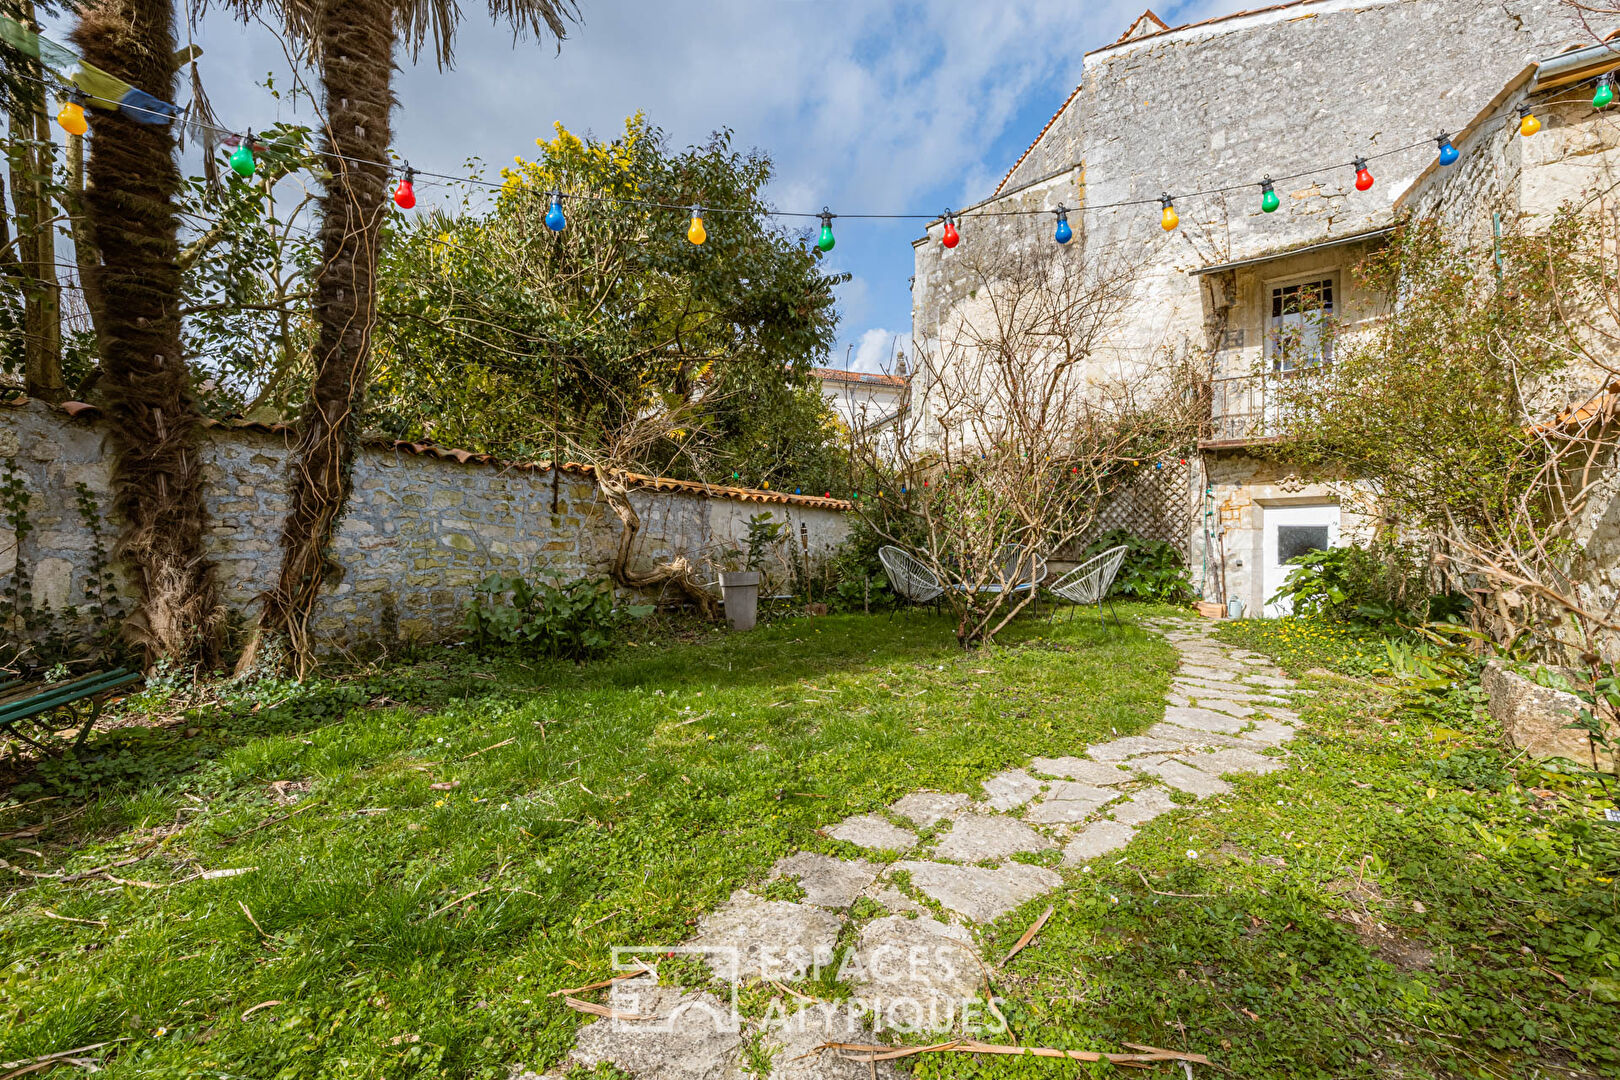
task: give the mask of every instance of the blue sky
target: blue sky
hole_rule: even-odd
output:
[[[1141,11],[1144,0],[943,0],[886,3],[879,0],[580,0],[582,20],[562,46],[518,40],[487,21],[484,4],[466,4],[454,69],[440,73],[430,61],[400,56],[394,136],[398,152],[418,168],[454,173],[471,157],[494,169],[534,150],[534,139],[551,136],[553,122],[610,136],[638,109],[682,146],[729,125],[739,146],[760,146],[774,158],[778,175],[769,196],[779,209],[935,213],[983,198],[1078,82],[1084,52],[1114,40]],[[854,275],[840,293],[840,341],[830,362],[876,370],[910,331],[911,240],[922,232],[919,222],[840,222],[829,267]],[[312,114],[284,92],[292,84],[282,45],[266,28],[237,26],[217,7],[196,27],[205,87],[223,124],[244,128]],[[1193,0],[1155,10],[1172,25],[1238,8],[1231,0]],[[420,206],[433,205],[434,187],[418,183]],[[274,71],[280,99],[257,84]]]

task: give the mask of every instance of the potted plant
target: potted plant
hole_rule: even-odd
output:
[[[719,578],[726,618],[735,630],[749,630],[756,626],[760,586],[766,581],[765,562],[771,548],[781,542],[788,523],[773,521],[770,511],[750,517],[746,542],[747,552],[743,570],[735,567],[744,553],[734,549],[723,552],[723,565]]]

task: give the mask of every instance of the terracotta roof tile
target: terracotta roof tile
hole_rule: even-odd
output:
[[[625,472],[622,477],[631,487],[660,491],[681,491],[704,497],[729,499],[744,502],[783,504],[838,510],[851,510],[853,503],[844,499],[792,494],[773,490],[715,485],[703,482]],[[549,471],[553,465],[550,461],[527,462],[511,461],[458,448],[446,448],[427,443],[368,438],[363,444],[374,448],[472,465],[522,471]],[[204,427],[221,427],[267,434],[292,434],[294,425],[282,423],[269,424],[239,419],[225,420],[204,418]],[[92,420],[102,416],[98,406],[81,402],[66,402],[56,407],[72,418]],[[562,473],[594,477],[597,471],[593,465],[565,461],[559,466]],[[27,399],[4,402],[9,405],[25,404]]]
[[[823,382],[837,382],[888,385],[898,387],[905,387],[909,381],[905,376],[862,372],[833,368],[817,367],[811,369],[810,374]]]

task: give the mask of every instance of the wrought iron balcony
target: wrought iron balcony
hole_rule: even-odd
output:
[[[1287,434],[1305,379],[1313,382],[1334,377],[1332,364],[1319,363],[1284,371],[1277,370],[1217,377],[1211,380],[1211,406],[1210,429],[1201,445],[1211,448],[1232,447],[1278,440]]]

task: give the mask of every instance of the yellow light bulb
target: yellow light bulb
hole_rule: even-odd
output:
[[[1163,208],[1161,219],[1161,226],[1166,232],[1175,230],[1179,223],[1179,216],[1173,205],[1168,205]]]
[[[706,240],[707,236],[703,221],[701,208],[694,206],[692,210],[692,217],[687,236],[692,245],[702,245]]]
[[[69,101],[64,103],[57,117],[59,125],[70,134],[78,136],[86,133],[88,126],[83,107],[76,102]]]
[[[1532,114],[1526,113],[1521,117],[1520,128],[1520,132],[1523,137],[1530,137],[1537,133],[1541,128],[1541,122]]]

